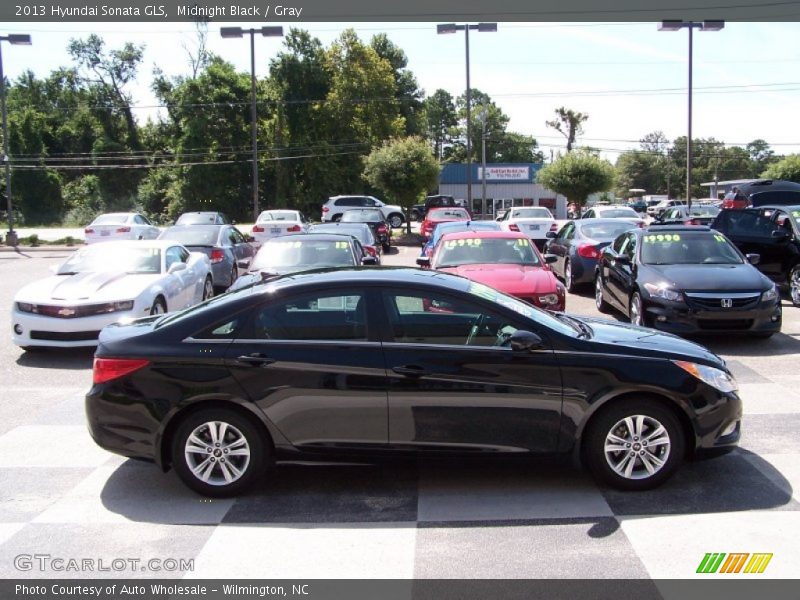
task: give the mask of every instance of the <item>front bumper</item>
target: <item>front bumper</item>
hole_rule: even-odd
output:
[[[703,410],[698,411],[695,427],[696,434],[695,457],[700,458],[711,457],[726,453],[737,447],[741,438],[742,420],[742,403],[737,392],[724,393],[715,391],[717,397],[706,405]]]
[[[706,309],[694,308],[684,303],[664,301],[650,298],[646,300],[645,311],[652,327],[675,334],[711,334],[715,333],[736,334],[767,334],[779,332],[782,324],[782,310],[779,302],[767,303],[759,302],[758,307],[747,309]]]
[[[77,318],[58,318],[23,312],[13,308],[11,315],[12,339],[14,344],[23,347],[59,347],[64,348],[97,346],[99,333],[102,328],[125,318],[137,318],[149,315],[149,308],[143,312],[135,305],[132,311],[124,311]]]

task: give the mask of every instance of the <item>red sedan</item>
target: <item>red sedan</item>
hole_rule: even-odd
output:
[[[548,265],[549,260],[545,259],[524,233],[500,231],[467,231],[443,235],[434,250],[432,258],[419,257],[416,264],[459,275],[494,288],[544,309],[555,311],[565,311],[565,288],[556,278]]]
[[[455,207],[443,207],[441,208],[435,208],[428,211],[422,224],[420,231],[426,240],[429,239],[436,225],[440,223],[458,221],[471,221],[470,213],[465,208]]]

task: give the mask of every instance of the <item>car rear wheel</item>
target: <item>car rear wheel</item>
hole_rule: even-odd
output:
[[[404,220],[402,215],[396,214],[389,215],[388,222],[392,228],[399,228],[403,224]]]
[[[335,214],[331,219],[332,222],[339,222],[341,219],[342,215],[340,214]]]
[[[564,279],[566,290],[571,293],[575,291],[576,286],[572,278],[572,269],[570,261],[567,259],[564,266]]]
[[[150,315],[158,315],[163,314],[167,312],[166,304],[163,298],[159,296],[155,299],[153,304],[150,310]]]
[[[251,420],[232,410],[221,408],[208,408],[192,414],[180,424],[173,439],[172,450],[172,464],[184,484],[198,493],[213,497],[225,497],[240,494],[252,486],[263,473],[267,458],[267,445],[261,432]]]
[[[205,280],[203,289],[202,298],[203,301],[213,297],[214,295],[214,288],[211,276],[207,276]]]
[[[602,279],[601,275],[598,273],[595,280],[595,302],[597,310],[602,313],[606,313],[610,312],[610,305],[605,301],[604,296],[603,286]]]
[[[585,459],[593,475],[602,481],[616,488],[626,490],[645,490],[657,487],[672,475],[682,461],[685,451],[684,434],[676,417],[669,409],[655,400],[646,398],[621,402],[598,414],[588,428],[584,445]]]
[[[790,290],[790,296],[794,306],[800,306],[800,264],[791,270],[789,278]]]

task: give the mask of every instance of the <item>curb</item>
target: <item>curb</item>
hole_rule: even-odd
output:
[[[55,245],[50,246],[46,245],[33,247],[27,246],[19,246],[15,247],[11,246],[0,246],[0,253],[15,253],[23,255],[30,253],[49,252],[68,252],[75,251],[84,245],[67,246]]]

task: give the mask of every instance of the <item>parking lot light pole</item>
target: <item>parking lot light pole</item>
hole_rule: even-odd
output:
[[[257,114],[256,91],[255,58],[255,48],[254,41],[256,32],[265,37],[283,37],[283,30],[282,26],[265,26],[258,29],[254,28],[246,29],[239,27],[222,27],[220,33],[223,38],[242,38],[245,32],[250,34],[251,80],[251,134],[252,156],[253,214],[254,221],[258,219],[259,211],[258,155],[257,136]]]
[[[709,21],[697,21],[663,20],[659,26],[659,31],[678,31],[684,28],[688,29],[688,110],[687,161],[686,189],[687,207],[691,209],[692,165],[693,159],[692,136],[693,57],[693,30],[698,29],[702,31],[720,31],[724,26],[724,21],[719,20]]]
[[[479,32],[497,32],[497,23],[487,23],[456,25],[455,23],[437,24],[437,34],[451,34],[463,30],[465,34],[466,76],[466,153],[467,164],[466,166],[467,200],[467,204],[470,210],[473,210],[472,201],[472,175],[471,168],[472,164],[471,153],[471,97],[470,64],[469,31],[476,30]]]
[[[3,159],[5,171],[8,221],[9,226],[9,230],[6,237],[6,244],[15,247],[18,245],[17,235],[14,229],[13,206],[11,188],[11,171],[8,134],[7,118],[5,78],[2,61],[2,42],[6,41],[13,45],[31,45],[31,36],[28,34],[10,34],[6,36],[0,36],[0,111],[2,115]]]

